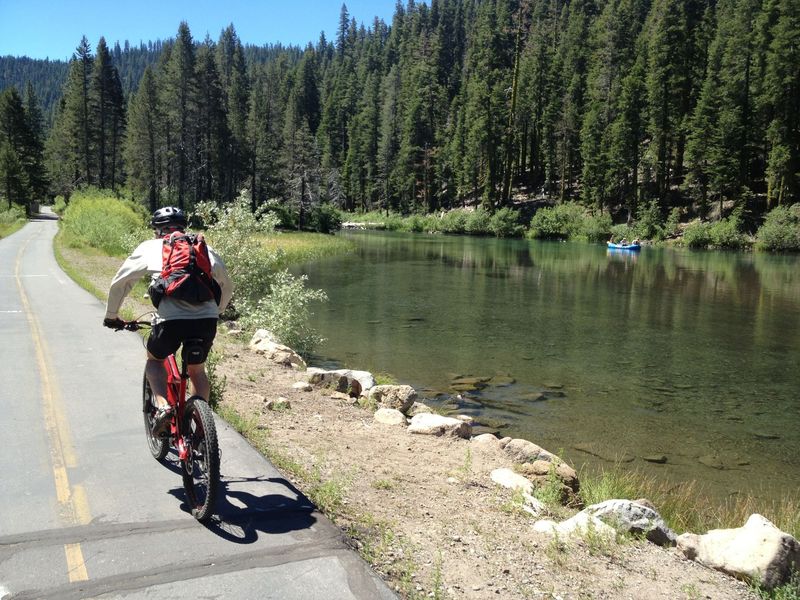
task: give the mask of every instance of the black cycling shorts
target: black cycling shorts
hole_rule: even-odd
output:
[[[199,364],[205,362],[210,351],[216,334],[218,320],[214,317],[206,319],[180,319],[163,321],[153,326],[146,345],[148,352],[158,359],[163,359],[177,351],[183,341],[187,339],[200,339],[202,350],[199,356],[189,357],[188,364]]]

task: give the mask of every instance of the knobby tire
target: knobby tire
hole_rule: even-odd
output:
[[[143,415],[146,439],[148,447],[152,456],[159,461],[163,460],[169,449],[168,438],[160,438],[152,435],[152,431],[156,410],[151,389],[145,373],[143,380]]]
[[[193,515],[198,521],[205,522],[212,516],[218,490],[220,457],[217,436],[212,411],[206,402],[201,397],[193,397],[188,403],[185,433],[190,438],[191,454],[188,460],[181,462],[181,469],[187,502]]]

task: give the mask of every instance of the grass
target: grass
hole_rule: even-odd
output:
[[[10,235],[24,226],[27,222],[23,209],[16,205],[12,205],[12,207],[4,209],[0,209],[0,239]]]
[[[797,538],[800,534],[800,499],[790,495],[770,501],[746,495],[731,497],[722,503],[710,497],[696,481],[676,483],[643,474],[634,470],[627,470],[618,465],[599,473],[581,472],[581,499],[588,505],[614,498],[646,498],[652,502],[668,525],[678,533],[689,531],[700,533],[717,528],[740,528],[752,513],[762,514],[782,530]]]
[[[281,258],[278,264],[279,268],[294,264],[312,261],[327,257],[350,252],[355,248],[355,244],[350,240],[332,235],[304,232],[280,232],[263,237],[261,243],[267,250],[281,253]]]

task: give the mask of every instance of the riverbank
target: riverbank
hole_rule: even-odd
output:
[[[613,544],[558,540],[531,530],[532,518],[515,503],[514,493],[495,486],[487,475],[499,465],[509,467],[508,461],[495,453],[479,453],[464,440],[409,435],[405,430],[373,423],[371,412],[324,389],[302,392],[293,388],[299,373],[272,364],[247,348],[243,339],[221,333],[216,348],[223,354],[216,367],[216,380],[226,379],[220,411],[331,517],[370,563],[406,598],[567,598],[590,597],[616,598],[667,597],[756,598],[749,586],[691,563],[674,552],[629,538]],[[63,258],[97,290],[104,290],[120,260],[61,248]],[[289,399],[289,407],[270,411],[265,400]],[[142,301],[133,311],[150,308]]]

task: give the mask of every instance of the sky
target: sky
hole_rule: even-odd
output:
[[[335,40],[343,0],[79,0],[0,0],[0,56],[26,56],[39,59],[68,60],[85,34],[93,51],[102,35],[110,48],[118,40],[122,46],[127,39],[132,45],[175,37],[181,20],[188,23],[193,39],[200,42],[209,34],[212,40],[217,41],[222,30],[232,23],[243,44],[263,45],[276,43],[304,46],[309,42],[316,43],[323,30],[328,40]],[[345,0],[349,16],[369,27],[376,15],[390,25],[397,0]]]

